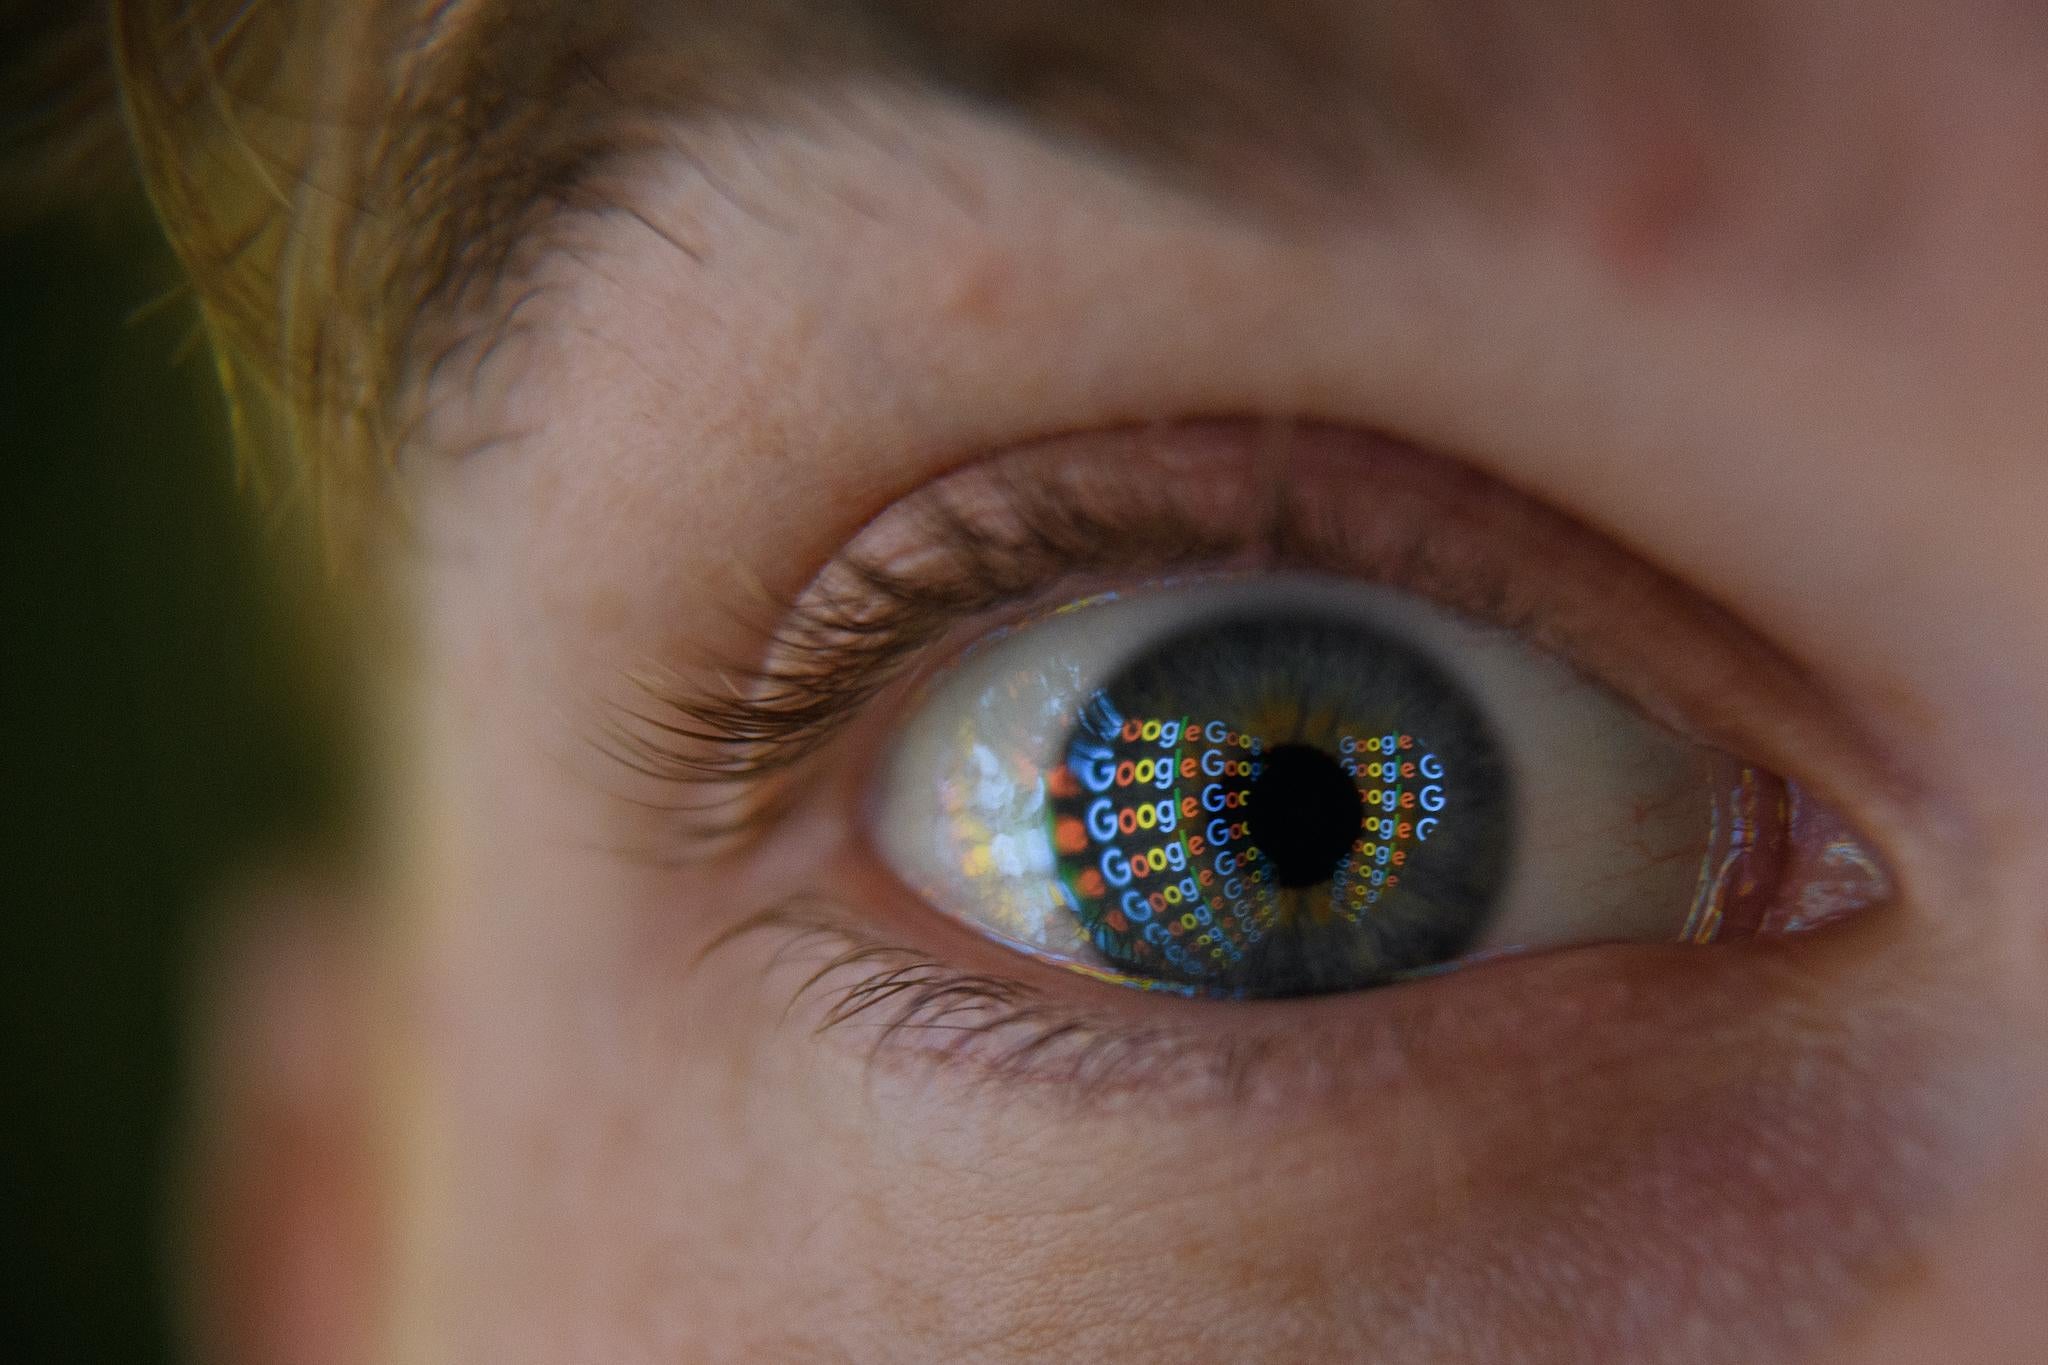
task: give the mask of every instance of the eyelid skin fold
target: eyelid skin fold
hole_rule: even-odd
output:
[[[797,597],[758,624],[759,653],[690,672],[641,675],[615,709],[600,745],[648,783],[641,800],[663,812],[648,839],[656,857],[717,856],[768,833],[790,806],[816,790],[820,751],[853,745],[845,764],[874,759],[889,698],[903,698],[972,643],[1064,602],[1162,575],[1295,570],[1367,581],[1412,594],[1478,624],[1510,630],[1680,735],[1788,777],[1878,841],[1910,826],[1905,795],[1869,737],[1855,731],[1823,685],[1720,608],[1596,532],[1459,463],[1353,428],[1216,420],[1061,436],[964,466],[905,496],[866,524]]]

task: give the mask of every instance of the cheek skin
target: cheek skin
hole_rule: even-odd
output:
[[[1379,1096],[1362,1090],[1338,1108],[1093,1117],[968,1110],[982,1122],[892,1123],[888,1165],[916,1173],[934,1225],[971,1230],[925,1269],[927,1285],[971,1278],[982,1315],[998,1289],[1003,1319],[1025,1329],[1072,1285],[1093,1309],[1065,1325],[1092,1353],[1138,1359],[1780,1360],[1907,1268],[1922,1217],[1978,1155],[1943,1113],[1983,1113],[1984,1096],[1901,1018],[1858,1013],[1845,997],[1895,983],[1886,971],[1775,972],[1732,957],[1711,967],[1682,962],[1585,1012],[1582,1037],[1539,1056],[1509,1046],[1446,1058],[1443,1074],[1398,1077]],[[956,1114],[942,1088],[911,1085],[876,1101],[884,1111]]]
[[[1240,1109],[1131,1102],[1101,1110],[994,1091],[910,1064],[867,1063],[865,1038],[812,1035],[765,943],[692,976],[665,903],[613,915],[536,906],[506,877],[484,878],[500,916],[487,973],[473,950],[449,955],[437,1052],[459,1192],[443,1262],[463,1267],[449,1330],[461,1356],[536,1362],[601,1347],[606,1359],[1561,1361],[1775,1361],[1838,1331],[1921,1270],[1928,1220],[1983,1169],[2011,1079],[1927,1022],[1957,1002],[1957,979],[1903,953],[1896,923],[1853,927],[1779,951],[1678,954],[1617,977],[1613,962],[1556,958],[1540,987],[1574,1002],[1549,1009],[1478,970],[1430,984],[1469,992],[1448,1008],[1452,1043],[1337,1099],[1284,1095]],[[1504,995],[1533,1017],[1523,1046],[1464,1020]],[[596,952],[547,951],[570,932]]]

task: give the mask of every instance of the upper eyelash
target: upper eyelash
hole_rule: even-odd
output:
[[[1303,538],[1300,520],[1277,498],[1271,515],[1226,534],[1165,502],[1109,519],[1075,495],[997,475],[993,516],[978,516],[956,499],[938,494],[918,507],[917,557],[908,569],[861,556],[838,559],[780,612],[780,623],[764,632],[764,663],[717,668],[715,687],[665,673],[635,677],[636,699],[614,709],[604,724],[600,747],[636,772],[694,792],[666,808],[691,819],[694,834],[712,837],[746,828],[760,812],[739,809],[744,787],[801,762],[831,738],[844,721],[900,674],[907,659],[964,621],[1031,596],[1055,578],[1111,567],[1136,573],[1211,562],[1256,544],[1279,550]]]
[[[1046,602],[1051,592],[1186,572],[1278,567],[1340,573],[1419,593],[1486,625],[1515,632],[1597,683],[1639,700],[1661,724],[1705,744],[1739,744],[1749,739],[1720,699],[1698,695],[1692,669],[1643,690],[1638,653],[1619,655],[1573,619],[1640,612],[1653,632],[1676,612],[1690,612],[1740,657],[1757,684],[1811,692],[1813,680],[1712,603],[1573,520],[1445,459],[1390,442],[1332,446],[1321,428],[1302,428],[1294,446],[1261,427],[1256,449],[1240,445],[1217,464],[1176,463],[1183,441],[1144,429],[1108,435],[1080,461],[1057,444],[1040,457],[985,462],[926,486],[871,523],[804,588],[744,625],[759,647],[752,660],[630,676],[625,692],[603,700],[588,739],[617,767],[648,777],[660,790],[614,793],[654,811],[661,828],[640,852],[665,861],[699,861],[774,823],[799,793],[793,773],[882,691],[915,669],[934,644],[1003,608]],[[1533,589],[1518,567],[1533,558],[1576,565],[1556,591]],[[1223,425],[1180,427],[1196,447]],[[1294,473],[1318,469],[1325,477],[1296,481]],[[1373,496],[1354,500],[1349,490],[1369,485]]]

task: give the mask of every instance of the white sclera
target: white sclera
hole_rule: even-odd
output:
[[[1661,729],[1608,692],[1509,632],[1464,621],[1415,597],[1382,587],[1295,575],[1164,583],[1130,595],[1091,599],[983,641],[928,690],[891,755],[873,818],[876,846],[899,877],[937,908],[1015,946],[1069,962],[1105,967],[1064,898],[1051,843],[1046,774],[1062,760],[1082,703],[1157,643],[1212,618],[1270,613],[1349,618],[1413,647],[1463,686],[1489,724],[1515,786],[1510,874],[1473,950],[1531,948],[1599,941],[1674,941],[1681,936],[1699,886],[1720,769],[1708,752]]]

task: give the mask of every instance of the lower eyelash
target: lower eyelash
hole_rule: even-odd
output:
[[[1084,1104],[1131,1092],[1155,1092],[1166,1082],[1197,1085],[1216,1098],[1234,1102],[1250,1095],[1270,1045],[1258,1037],[1160,1026],[1133,1019],[1108,1019],[1008,976],[962,969],[918,950],[873,936],[823,902],[802,898],[761,911],[716,937],[698,957],[697,965],[741,940],[767,934],[779,937],[765,969],[771,975],[786,967],[810,967],[784,1006],[784,1021],[808,1013],[813,1036],[870,1030],[866,1058],[870,1068],[898,1061],[938,1062],[960,1067],[977,1082],[1011,1087],[1026,1082]]]
[[[869,927],[859,909],[808,892],[752,914],[716,936],[685,971],[752,940],[767,946],[752,968],[783,998],[782,1019],[820,1040],[854,1037],[869,1080],[967,1087],[984,1103],[1047,1103],[1075,1118],[1138,1106],[1177,1117],[1212,1108],[1290,1118],[1311,1107],[1384,1109],[1429,1092],[1447,1077],[1482,1075],[1525,1090],[1547,1075],[1573,1085],[1591,1069],[1649,1066],[1674,1038],[1716,1032],[1804,978],[1791,941],[1707,945],[1623,944],[1509,955],[1456,975],[1465,985],[1445,995],[1446,980],[1404,982],[1357,993],[1283,1000],[1214,1000],[1198,1008],[1144,1000],[1144,993],[1082,981],[1051,967],[1046,982],[955,964]]]

